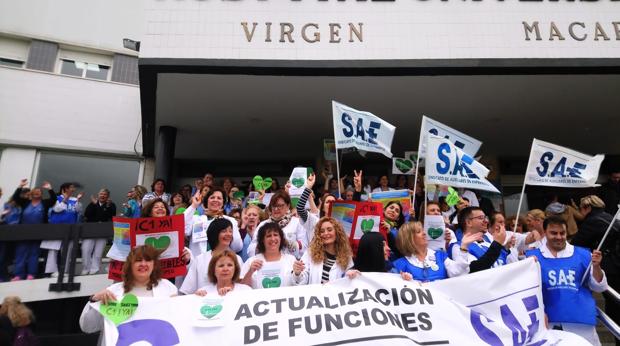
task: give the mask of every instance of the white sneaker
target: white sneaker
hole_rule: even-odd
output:
[[[57,278],[59,276],[59,272],[55,272],[51,274],[52,279],[53,278]]]
[[[98,273],[99,271],[100,270],[95,270],[93,269],[89,271],[88,274],[90,275],[94,275]]]
[[[82,276],[89,275],[89,270],[87,269],[83,269],[81,272],[81,274]]]

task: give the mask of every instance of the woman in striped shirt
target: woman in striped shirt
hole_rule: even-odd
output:
[[[296,261],[293,266],[293,282],[297,285],[325,283],[339,279],[343,277],[348,269],[353,266],[352,253],[348,239],[340,223],[330,217],[324,217],[319,220],[314,229],[314,235],[308,249],[300,261]]]

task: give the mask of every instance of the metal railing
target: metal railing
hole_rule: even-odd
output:
[[[58,265],[58,274],[57,282],[50,284],[49,291],[59,292],[64,291],[70,292],[80,290],[80,283],[74,282],[75,270],[79,240],[91,238],[112,238],[113,234],[113,226],[112,222],[104,222],[102,223],[57,224],[30,224],[4,225],[0,226],[0,242],[11,242],[31,240],[61,240],[61,259]],[[62,282],[64,281],[67,256],[70,256],[67,282]],[[68,253],[70,241],[74,244],[70,253]]]
[[[598,313],[597,317],[605,328],[612,334],[613,334],[615,338],[620,340],[620,326],[607,315],[604,311],[597,307]],[[604,295],[610,297],[616,301],[616,303],[620,304],[620,294],[612,288],[608,287],[607,291],[603,292]]]

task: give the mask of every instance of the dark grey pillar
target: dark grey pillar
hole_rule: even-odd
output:
[[[157,146],[155,158],[155,179],[160,178],[165,180],[168,187],[172,186],[171,177],[172,179],[172,172],[175,149],[176,135],[177,130],[175,127],[167,126],[161,126],[159,130]]]

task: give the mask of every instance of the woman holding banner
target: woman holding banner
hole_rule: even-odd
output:
[[[233,238],[233,225],[228,219],[222,218],[217,218],[210,223],[207,232],[207,241],[211,250],[199,255],[192,261],[187,274],[179,290],[185,294],[193,294],[198,288],[207,286],[213,283],[208,274],[211,262],[213,257],[225,251],[230,250],[230,245]],[[243,262],[240,256],[236,255],[235,259],[239,268]]]
[[[99,302],[106,304],[112,301],[117,301],[123,296],[130,294],[140,297],[170,297],[178,295],[177,288],[168,280],[162,279],[162,275],[159,258],[160,252],[151,246],[142,245],[132,249],[123,265],[122,275],[123,281],[112,285],[107,288],[92,295],[83,310],[79,320],[79,324],[82,331],[86,333],[93,333],[103,329],[103,317],[97,309],[92,307],[90,303]]]
[[[225,250],[215,254],[212,258],[208,266],[208,276],[209,284],[197,290],[195,294],[200,296],[204,296],[208,294],[213,295],[218,295],[223,296],[234,290],[239,291],[251,290],[252,288],[239,282],[241,267],[238,260],[238,256],[230,250]]]
[[[352,254],[348,239],[342,227],[338,221],[330,217],[323,217],[317,223],[314,230],[314,236],[309,245],[308,251],[303,255],[301,261],[296,261],[293,266],[293,279],[295,285],[316,284],[320,283],[324,284],[344,277],[347,270],[353,267]]]
[[[435,251],[428,248],[428,240],[424,230],[420,222],[408,222],[401,227],[396,238],[396,244],[403,257],[393,262],[394,270],[402,275],[404,279],[412,279],[424,282],[433,281],[461,275],[468,273],[469,269],[467,258],[467,248],[471,243],[482,239],[482,233],[470,234],[463,235],[461,250],[454,260],[448,258],[447,252],[441,251]]]
[[[308,240],[306,236],[306,227],[302,225],[299,217],[293,215],[291,211],[291,198],[287,192],[280,190],[273,195],[269,203],[268,209],[270,213],[270,217],[257,226],[260,230],[263,225],[270,223],[277,223],[284,233],[284,239],[287,246],[286,251],[297,258],[301,257],[307,248]],[[256,236],[252,241],[248,248],[248,256],[255,256],[258,243]],[[234,247],[233,251],[237,251]]]
[[[208,252],[207,241],[208,238],[207,231],[211,222],[218,218],[223,218],[228,220],[232,225],[232,240],[229,247],[236,252],[242,251],[243,243],[240,235],[237,221],[234,218],[224,215],[224,207],[226,203],[227,195],[223,189],[218,187],[212,187],[202,199],[201,194],[197,193],[193,196],[191,205],[184,211],[185,223],[185,235],[190,238],[190,249],[195,256]],[[204,215],[195,215],[195,212],[202,204],[204,208]]]
[[[268,222],[259,227],[257,238],[257,245],[256,249],[257,255],[250,257],[245,263],[242,269],[242,274],[243,278],[241,282],[255,289],[284,287],[293,285],[292,269],[296,259],[291,255],[284,252],[287,247],[285,235],[279,224],[274,222]]]

